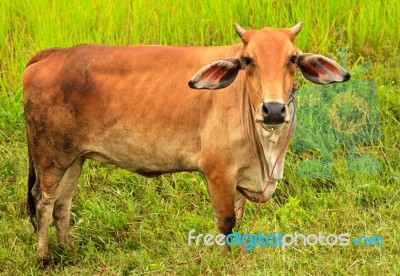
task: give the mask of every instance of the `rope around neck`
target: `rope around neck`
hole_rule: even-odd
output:
[[[256,210],[254,213],[251,225],[250,226],[247,231],[248,234],[252,230],[255,225],[257,216],[259,212],[261,206],[261,202],[265,192],[269,185],[271,181],[274,170],[279,159],[282,155],[285,150],[288,146],[293,129],[294,116],[296,111],[295,100],[295,92],[299,89],[293,87],[290,92],[289,97],[285,104],[288,108],[291,102],[293,104],[294,108],[289,130],[285,140],[281,149],[273,165],[269,175],[268,179],[264,188],[263,189],[258,202]],[[260,101],[263,102],[261,95],[254,88],[249,81],[246,74],[246,79],[248,84],[250,88]],[[270,133],[272,131],[264,127],[262,123],[260,123],[261,127]],[[250,98],[252,105],[255,112],[257,112],[254,106]]]

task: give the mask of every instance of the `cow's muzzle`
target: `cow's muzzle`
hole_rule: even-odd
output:
[[[286,105],[281,103],[275,102],[268,102],[262,104],[262,122],[265,124],[280,124],[284,122],[287,114],[287,109]]]

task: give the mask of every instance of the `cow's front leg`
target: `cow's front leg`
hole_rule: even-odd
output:
[[[213,208],[216,225],[219,232],[225,235],[231,234],[236,221],[235,208],[235,189],[236,185],[234,180],[227,176],[221,173],[215,171],[206,176],[208,183],[208,188],[210,195]],[[222,249],[222,252],[230,252],[230,247],[226,244]]]

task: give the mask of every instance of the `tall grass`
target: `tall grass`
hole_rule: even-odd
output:
[[[231,25],[236,22],[245,28],[290,27],[300,21],[305,23],[295,43],[304,51],[320,53],[340,60],[339,49],[346,49],[349,55],[341,61],[353,72],[361,72],[354,79],[373,79],[377,88],[382,131],[381,140],[358,146],[358,151],[379,158],[382,171],[372,174],[347,172],[347,148],[338,146],[333,149],[333,179],[303,179],[296,171],[303,160],[318,158],[319,151],[288,152],[284,178],[272,200],[261,208],[255,232],[270,233],[282,232],[291,233],[350,233],[354,235],[381,235],[384,239],[384,247],[291,247],[284,251],[277,248],[254,248],[248,255],[238,258],[237,250],[225,257],[221,256],[217,247],[187,247],[187,233],[193,228],[202,233],[215,233],[214,224],[205,181],[200,174],[184,173],[164,176],[154,179],[143,178],[120,169],[90,162],[86,163],[74,201],[72,220],[76,246],[72,249],[58,249],[53,226],[50,232],[50,250],[56,263],[44,273],[86,275],[114,273],[124,275],[145,273],[194,274],[248,274],[253,275],[276,274],[399,274],[400,212],[399,208],[400,192],[400,140],[399,127],[400,115],[399,58],[400,32],[398,22],[400,11],[398,1],[373,1],[366,3],[354,0],[324,1],[299,0],[275,1],[231,0],[190,1],[176,0],[95,1],[5,0],[0,3],[0,275],[41,274],[35,259],[36,237],[29,224],[25,211],[27,159],[22,102],[21,76],[27,62],[34,53],[49,47],[66,47],[82,43],[100,43],[112,45],[143,44],[200,45],[222,45],[240,42]],[[248,228],[256,205],[248,204],[239,232]],[[360,70],[368,59],[374,64],[370,69]]]

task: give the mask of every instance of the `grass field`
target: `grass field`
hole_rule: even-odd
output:
[[[281,275],[367,275],[400,275],[400,235],[400,65],[400,30],[398,20],[400,16],[400,5],[397,0],[372,1],[367,4],[355,0],[321,1],[292,1],[213,0],[207,1],[183,0],[87,1],[3,0],[0,4],[0,275],[121,275],[152,274]],[[114,167],[91,162],[85,164],[72,208],[72,231],[75,238],[75,246],[72,250],[58,247],[54,227],[50,227],[50,250],[55,263],[44,271],[40,269],[36,261],[36,236],[30,224],[25,208],[28,165],[22,101],[22,73],[29,58],[38,51],[55,46],[66,47],[82,43],[99,43],[113,45],[143,44],[202,45],[225,45],[240,42],[232,26],[235,21],[246,28],[277,27],[290,27],[300,21],[305,23],[295,43],[305,52],[319,53],[341,61],[353,75],[351,82],[373,80],[376,88],[380,130],[378,138],[359,143],[357,150],[378,160],[380,171],[357,172],[347,170],[349,148],[339,141],[332,149],[333,171],[330,179],[303,178],[297,171],[301,163],[322,156],[319,150],[296,151],[292,147],[287,156],[284,177],[272,199],[261,207],[253,233],[335,233],[349,233],[352,237],[378,235],[383,238],[384,246],[292,246],[283,250],[277,247],[256,247],[241,257],[236,246],[231,254],[222,257],[217,246],[187,246],[188,232],[193,228],[198,233],[216,233],[211,206],[204,178],[198,173],[180,173],[148,179]],[[236,230],[244,234],[251,223],[256,205],[248,202],[243,221]],[[339,49],[348,53],[344,58]],[[308,84],[299,77],[299,83]]]

